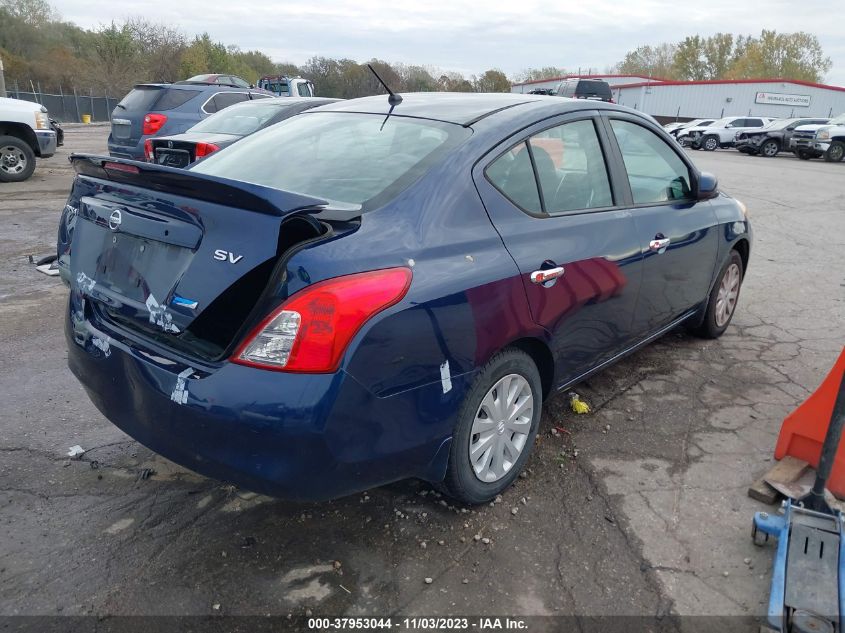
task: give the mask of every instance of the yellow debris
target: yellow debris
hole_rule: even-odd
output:
[[[577,414],[583,414],[590,413],[591,409],[589,405],[585,401],[581,400],[578,394],[572,393],[570,399],[570,405],[573,412]]]

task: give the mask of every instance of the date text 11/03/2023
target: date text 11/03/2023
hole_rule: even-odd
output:
[[[521,618],[499,617],[479,617],[475,618],[457,617],[418,617],[396,618],[361,617],[341,617],[337,618],[308,618],[307,625],[309,630],[318,631],[345,630],[386,630],[390,629],[407,630],[467,630],[484,631],[507,630],[527,630],[527,622]]]

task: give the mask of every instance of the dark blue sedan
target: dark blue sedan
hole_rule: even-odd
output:
[[[538,429],[543,401],[681,324],[704,337],[718,337],[730,325],[749,258],[751,231],[743,204],[718,191],[715,177],[699,172],[673,140],[650,117],[614,104],[519,94],[407,94],[399,105],[379,96],[325,105],[261,131],[185,170],[105,157],[74,156],[77,177],[59,226],[59,269],[71,288],[66,323],[70,367],[103,415],[141,443],[189,468],[269,495],[324,500],[412,476],[439,484],[464,503],[484,503],[509,486],[527,462]]]

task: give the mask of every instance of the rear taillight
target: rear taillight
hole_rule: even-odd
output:
[[[196,144],[195,154],[195,158],[199,158],[204,157],[220,149],[218,145],[211,143],[200,142]]]
[[[167,121],[167,116],[162,114],[148,113],[143,120],[142,135],[152,135],[157,133]]]
[[[233,354],[232,362],[270,370],[310,373],[329,373],[337,369],[349,343],[362,326],[373,316],[400,301],[406,294],[412,279],[411,269],[406,268],[392,268],[343,276],[316,283],[295,294],[260,323]]]
[[[145,159],[149,162],[154,162],[154,152],[151,139],[146,139],[144,142],[144,149]]]

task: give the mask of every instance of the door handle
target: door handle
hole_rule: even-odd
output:
[[[564,275],[565,271],[564,267],[559,266],[550,269],[538,270],[531,273],[530,278],[533,283],[541,285],[545,283],[556,279]]]
[[[656,238],[649,242],[649,250],[657,252],[662,252],[668,246],[670,242],[670,238],[660,237],[661,238],[656,237]]]

